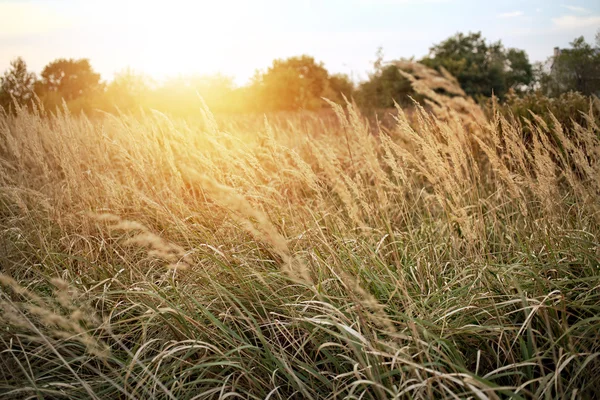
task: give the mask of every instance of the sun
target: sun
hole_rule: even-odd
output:
[[[248,51],[240,47],[240,40],[252,30],[252,22],[244,18],[244,8],[250,6],[245,2],[236,2],[230,1],[218,2],[173,0],[175,1],[126,1],[119,14],[111,19],[111,28],[122,32],[121,37],[129,52],[127,56],[131,60],[134,67],[158,79],[179,74],[204,74],[223,73],[239,79],[239,75],[249,75],[247,68],[239,62],[240,52]]]

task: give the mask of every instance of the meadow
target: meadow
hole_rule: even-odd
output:
[[[379,124],[362,115],[352,103],[330,105],[331,114],[298,113],[281,116],[217,118],[199,101],[197,119],[182,120],[153,111],[136,114],[105,114],[95,118],[34,108],[0,115],[0,398],[183,399],[224,398],[275,399],[300,398],[407,399],[593,398],[600,395],[600,152],[599,101],[594,98],[581,115],[585,123],[564,127],[551,114],[518,120],[493,109],[487,113],[466,96],[452,77],[412,64],[409,79],[424,101],[408,110],[396,107],[392,124]]]

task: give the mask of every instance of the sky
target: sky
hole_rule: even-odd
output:
[[[546,60],[556,46],[565,48],[576,37],[583,35],[589,43],[594,43],[595,34],[600,28],[600,1],[596,0],[444,0],[215,0],[211,1],[159,0],[0,0],[0,71],[7,70],[10,60],[22,56],[31,70],[38,73],[51,61],[58,58],[89,58],[94,69],[107,81],[126,67],[159,80],[183,74],[210,74],[219,73],[233,77],[238,84],[245,84],[257,70],[264,70],[277,58],[308,54],[323,62],[331,73],[347,73],[356,81],[367,78],[378,47],[383,47],[384,60],[425,56],[431,46],[458,32],[480,32],[490,41],[501,40],[506,47],[514,47],[526,50],[532,62]]]

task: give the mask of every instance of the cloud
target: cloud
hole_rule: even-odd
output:
[[[512,12],[508,12],[499,14],[498,17],[503,18],[513,18],[521,16],[522,16],[525,14],[521,11],[516,11]]]
[[[584,13],[588,13],[589,11],[589,10],[583,7],[578,6],[566,5],[562,5],[562,7],[574,12]]]
[[[2,22],[0,25],[0,37],[7,37],[45,33],[59,29],[68,27],[72,24],[68,19],[51,9],[42,5],[28,2],[21,2],[13,0],[8,2],[0,2],[0,15],[2,15]]]
[[[552,19],[553,25],[557,28],[561,30],[570,30],[579,29],[596,26],[600,26],[600,15],[580,16],[569,15],[565,15],[560,17]]]

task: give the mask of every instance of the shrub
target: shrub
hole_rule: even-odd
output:
[[[591,109],[594,113],[596,123],[600,125],[600,101],[595,97],[591,97],[583,95],[577,92],[570,92],[562,94],[557,97],[548,97],[539,92],[522,95],[518,95],[512,90],[506,97],[505,101],[498,109],[505,117],[510,119],[514,117],[518,121],[522,123],[526,120],[532,120],[532,113],[538,116],[551,127],[555,123],[551,115],[569,132],[573,130],[575,124],[588,127],[588,115]],[[492,100],[488,104],[488,114],[492,112]]]

